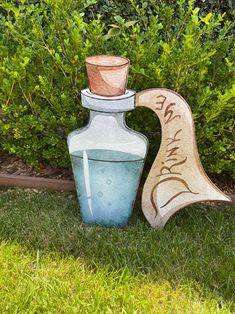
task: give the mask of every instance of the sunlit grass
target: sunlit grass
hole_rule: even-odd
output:
[[[173,217],[162,231],[153,230],[144,219],[139,209],[136,209],[130,225],[124,229],[106,228],[84,225],[81,221],[75,195],[66,193],[39,192],[31,190],[5,189],[0,192],[0,237],[1,241],[0,252],[0,313],[204,313],[234,313],[234,259],[235,229],[234,218],[235,208],[227,205],[222,205],[217,208],[210,208],[205,205],[199,205],[183,210]]]

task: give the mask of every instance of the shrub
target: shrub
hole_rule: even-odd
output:
[[[55,166],[69,166],[69,160],[67,151],[66,136],[72,130],[85,124],[89,114],[80,106],[80,90],[88,85],[84,65],[85,56],[102,53],[109,53],[128,56],[132,64],[130,71],[129,87],[138,90],[154,87],[166,87],[179,92],[190,104],[193,112],[200,154],[206,170],[213,172],[227,172],[235,177],[234,156],[234,107],[235,99],[234,38],[231,31],[234,26],[234,22],[227,20],[223,14],[210,12],[202,14],[192,1],[178,0],[173,6],[165,1],[150,1],[152,6],[141,5],[135,0],[128,0],[126,14],[121,15],[113,0],[109,20],[106,15],[94,14],[94,5],[99,5],[99,1],[46,0],[29,4],[25,1],[10,3],[4,0],[0,6],[2,14],[0,21],[0,107],[0,132],[1,148],[22,158],[35,165],[45,162]],[[156,117],[147,110],[138,110],[127,114],[128,124],[135,129],[144,133],[151,138],[150,157],[156,153],[160,130],[156,128]]]
[[[103,20],[108,24],[114,23],[114,16],[120,15],[126,19],[138,19],[141,24],[142,21],[142,27],[147,24],[151,21],[152,17],[156,15],[156,12],[161,12],[162,5],[166,4],[172,8],[176,12],[174,12],[177,16],[179,4],[185,8],[187,7],[188,1],[157,0],[128,0],[130,1],[122,0],[97,0],[95,4],[88,7],[85,13],[87,18],[93,18],[96,14],[98,12],[103,15]],[[209,12],[216,13],[226,13],[224,19],[233,21],[235,14],[235,4],[233,0],[228,0],[224,1],[218,0],[195,0],[194,6],[200,8],[200,12],[204,15],[208,14]],[[141,21],[139,18],[141,15]]]

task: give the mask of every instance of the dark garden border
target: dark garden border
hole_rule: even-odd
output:
[[[10,175],[0,174],[0,186],[15,186],[27,188],[45,189],[61,191],[66,191],[70,192],[75,191],[75,184],[73,180],[50,179],[48,178],[36,177],[21,175]],[[227,194],[231,199],[232,200],[232,204],[235,204],[235,194]]]
[[[22,175],[5,175],[1,174],[0,177],[0,186],[15,186],[28,188],[47,189],[53,190],[70,191],[75,191],[75,185],[74,181],[70,180],[51,179],[47,178],[38,177],[34,177]]]

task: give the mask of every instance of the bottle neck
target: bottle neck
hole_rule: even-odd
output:
[[[122,128],[126,129],[125,118],[125,113],[123,112],[114,113],[110,112],[101,112],[90,110],[90,116],[89,127],[92,128],[96,128],[97,132],[104,131],[108,133],[109,132],[114,132],[117,128]]]

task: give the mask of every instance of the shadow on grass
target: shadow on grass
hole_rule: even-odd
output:
[[[168,280],[172,285],[192,281],[212,291],[227,300],[233,300],[234,286],[232,279],[234,264],[233,256],[235,228],[234,217],[235,208],[227,205],[222,205],[212,208],[206,205],[199,205],[184,209],[171,218],[164,230],[159,231],[151,228],[145,220],[137,205],[129,227],[123,229],[107,228],[84,225],[81,220],[75,196],[67,193],[51,192],[40,192],[29,190],[10,189],[0,191],[0,240],[16,240],[26,245],[29,249],[46,251],[57,251],[64,255],[70,255],[81,258],[93,269],[104,266],[112,270],[121,270],[127,267],[132,274],[148,276],[152,280]]]

